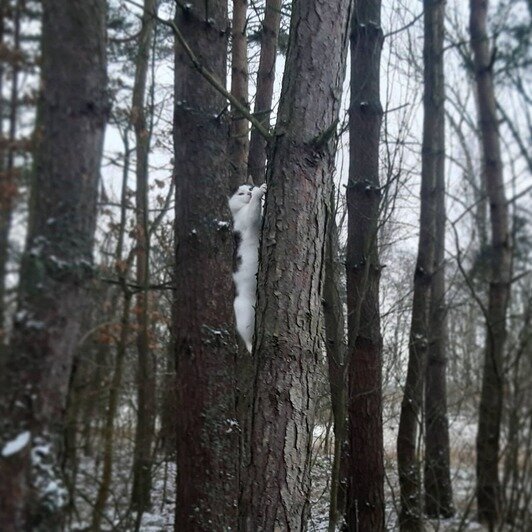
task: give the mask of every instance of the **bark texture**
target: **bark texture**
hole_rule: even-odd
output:
[[[327,220],[329,216],[335,145],[331,140],[335,134],[340,104],[347,40],[349,0],[311,1],[293,2],[290,39],[274,143],[267,178],[268,184],[260,258],[254,353],[257,358],[250,465],[248,469],[242,509],[245,531],[305,530],[309,507],[309,469],[315,398],[315,380],[320,351],[321,305]]]
[[[149,344],[149,299],[148,295],[150,243],[148,188],[149,184],[148,171],[149,155],[151,134],[146,123],[145,100],[147,77],[152,39],[155,21],[151,14],[155,11],[157,0],[144,0],[144,10],[135,63],[135,78],[132,97],[131,120],[135,134],[136,170],[136,283],[141,288],[136,299],[137,334],[136,341],[138,357],[137,376],[137,417],[134,452],[133,471],[132,506],[140,513],[148,509],[150,505],[152,450],[156,418],[155,368]]]
[[[176,42],[175,71],[175,106],[174,125],[176,212],[175,220],[176,254],[174,315],[178,406],[177,411],[177,479],[176,530],[225,530],[237,528],[238,471],[238,431],[235,406],[236,344],[233,330],[232,256],[232,235],[228,224],[230,217],[227,202],[229,183],[229,170],[227,157],[228,125],[224,115],[225,101],[197,71],[181,46]],[[227,5],[223,0],[211,1],[195,0],[186,10],[178,12],[176,24],[202,64],[223,81],[226,77],[227,27]]]
[[[73,356],[79,334],[83,309],[84,286],[92,275],[92,254],[99,172],[104,130],[108,108],[106,91],[105,4],[104,0],[44,0],[43,5],[42,44],[42,88],[38,124],[34,177],[32,184],[27,248],[22,267],[19,306],[0,397],[1,445],[23,434],[29,435],[29,441],[14,454],[0,458],[0,521],[5,532],[31,529],[56,530],[66,499],[66,492],[57,476],[59,444],[62,434],[65,405]],[[55,481],[57,489],[50,489]]]
[[[351,67],[350,136],[350,166],[347,192],[348,232],[346,266],[347,278],[348,332],[348,493],[346,508],[347,529],[354,531],[384,531],[384,481],[381,374],[382,368],[382,340],[380,330],[379,299],[380,266],[378,252],[378,226],[380,202],[379,171],[379,145],[382,109],[379,97],[379,73],[383,34],[380,24],[381,16],[381,1],[358,0],[355,4],[351,29]]]
[[[247,0],[233,0],[232,45],[231,86],[231,92],[244,106],[248,107],[248,70],[247,37],[246,31],[247,23]],[[229,147],[231,169],[231,185],[235,187],[247,181],[247,164],[249,148],[248,125],[247,119],[241,116],[236,109],[232,109],[231,136]]]
[[[443,25],[438,22],[443,15],[437,12],[443,8],[443,0],[424,0],[424,90],[423,99],[424,115],[423,128],[420,226],[417,259],[414,277],[414,288],[412,308],[412,317],[409,341],[409,354],[407,374],[401,410],[397,444],[397,454],[401,497],[400,524],[401,530],[422,531],[422,520],[421,497],[421,479],[417,443],[420,416],[423,405],[423,396],[429,335],[430,305],[434,266],[436,205],[435,196],[436,178],[441,160],[441,141],[443,133],[443,93],[433,89],[443,86],[443,70],[440,63],[432,60],[432,51],[437,50],[442,38]]]
[[[490,254],[491,259],[488,309],[486,328],[486,337],[477,440],[477,499],[479,520],[493,529],[500,517],[500,486],[498,470],[504,378],[503,373],[504,348],[507,334],[506,317],[510,291],[511,267],[511,250],[508,207],[504,189],[503,172],[493,79],[493,56],[487,33],[488,0],[470,0],[470,33],[473,52],[478,104],[478,118],[482,152],[482,175],[489,201],[491,231]]]
[[[277,52],[277,45],[281,16],[281,0],[266,0],[264,19],[262,24],[261,47],[256,89],[254,113],[264,126],[269,129],[275,76],[275,68]],[[248,164],[248,171],[251,181],[260,185],[264,180],[267,150],[267,141],[256,129],[252,129],[250,141]]]
[[[436,74],[428,79],[433,85],[428,89],[432,93],[430,113],[436,118],[435,133],[437,137],[434,142],[436,162],[435,213],[434,271],[432,280],[429,321],[429,343],[428,347],[425,392],[425,456],[424,471],[425,511],[428,516],[434,518],[448,518],[454,514],[450,473],[450,449],[447,410],[446,371],[448,338],[445,293],[445,226],[446,222],[445,199],[445,163],[444,58],[444,25],[445,3],[443,0],[427,8],[426,16],[430,18],[430,23],[433,28],[432,32],[431,46],[426,49],[424,60],[430,64]]]

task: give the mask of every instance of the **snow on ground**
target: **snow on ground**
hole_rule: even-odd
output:
[[[452,519],[428,522],[426,532],[479,532],[485,529],[474,521],[474,454],[476,431],[476,423],[464,416],[450,417],[450,433],[452,445],[452,474],[457,516]],[[309,532],[322,532],[328,529],[329,484],[332,459],[329,453],[332,448],[332,431],[320,425],[314,432],[312,472],[311,514],[308,528]],[[112,486],[102,530],[130,532],[134,530],[135,516],[128,509],[128,497],[131,487],[131,454],[128,441],[122,447],[116,446],[121,454],[115,458]],[[161,461],[156,465],[152,493],[153,506],[150,512],[143,515],[140,528],[141,532],[160,532],[173,530],[175,503],[175,463]],[[90,527],[92,505],[96,497],[97,480],[101,477],[101,464],[89,458],[83,458],[78,471],[76,485],[76,502],[69,530],[80,532]],[[386,516],[386,530],[397,531],[397,510],[399,498],[398,480],[396,469],[395,444],[397,425],[396,416],[388,416],[389,421],[385,421],[384,430],[386,476],[385,493],[387,507]]]

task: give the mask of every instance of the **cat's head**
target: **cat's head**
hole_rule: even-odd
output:
[[[249,203],[251,199],[252,195],[253,186],[246,184],[239,186],[233,194],[229,199],[228,203],[230,209],[233,214],[237,213],[241,208]]]

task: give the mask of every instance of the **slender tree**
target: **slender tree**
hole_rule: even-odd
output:
[[[40,103],[27,246],[22,268],[19,306],[0,394],[1,443],[0,474],[0,520],[4,531],[16,531],[37,528],[52,530],[57,529],[66,499],[58,474],[58,454],[62,437],[63,418],[73,356],[81,325],[85,285],[92,275],[92,253],[99,172],[107,112],[105,34],[105,2],[101,0],[76,0],[66,3],[60,0],[45,0],[43,4],[42,39],[42,87]]]
[[[445,297],[445,226],[446,222],[445,201],[445,120],[444,103],[445,99],[444,86],[444,29],[445,1],[441,0],[428,9],[425,16],[430,18],[431,29],[430,38],[424,51],[424,61],[430,65],[433,74],[426,78],[425,82],[430,84],[426,89],[431,95],[427,110],[435,119],[435,135],[433,147],[437,159],[435,165],[435,209],[434,266],[431,290],[429,321],[429,342],[427,352],[427,363],[425,393],[425,453],[424,472],[425,510],[428,516],[435,518],[452,516],[454,512],[452,502],[452,488],[450,476],[450,450],[447,411],[446,377],[447,349],[447,311]]]
[[[356,0],[351,25],[351,96],[349,113],[350,149],[349,181],[347,190],[348,230],[346,265],[347,280],[348,330],[348,466],[348,495],[346,507],[346,520],[349,530],[358,531],[370,530],[375,531],[384,530],[384,479],[381,376],[382,368],[382,340],[380,330],[379,297],[380,266],[378,252],[378,226],[380,203],[379,166],[379,146],[381,122],[383,113],[379,95],[380,79],[380,57],[383,41],[381,25],[381,1]]]
[[[331,197],[332,214],[327,233],[323,297],[323,307],[325,331],[325,345],[327,356],[332,411],[334,424],[334,451],[331,478],[329,522],[329,532],[335,532],[338,521],[342,516],[346,498],[346,489],[345,466],[345,446],[347,419],[347,403],[346,399],[347,391],[345,366],[347,349],[345,330],[344,299],[341,292],[341,282],[343,265],[340,256],[338,230],[336,219],[335,194],[333,189]]]
[[[232,237],[228,227],[229,214],[227,203],[229,172],[227,157],[228,126],[224,111],[226,104],[224,99],[201,75],[178,38],[175,57],[175,94],[174,127],[176,205],[175,224],[176,251],[174,319],[177,383],[177,451],[176,530],[236,530],[238,489],[238,435],[235,404],[236,344],[234,339],[231,277],[232,263]],[[176,28],[197,56],[197,60],[223,83],[226,77],[227,34],[227,5],[225,0],[209,1],[196,0],[177,9]]]
[[[2,96],[0,106],[0,144],[4,144],[3,133],[4,106],[7,111],[8,121],[6,149],[0,146],[0,351],[4,339],[3,330],[5,318],[5,287],[7,268],[9,244],[9,235],[15,200],[17,192],[15,161],[16,148],[15,148],[18,125],[19,105],[19,81],[21,61],[20,53],[21,35],[22,1],[16,0],[13,6],[8,5],[7,0],[1,0],[0,5],[0,46],[4,46],[4,36],[6,32],[5,24],[10,10],[13,26],[13,43],[10,73],[10,87],[8,103],[6,107]],[[5,68],[4,61],[0,61],[0,90],[3,89]]]
[[[504,380],[503,371],[504,350],[507,333],[506,316],[510,293],[511,265],[511,249],[508,208],[504,187],[503,172],[493,76],[493,52],[490,48],[487,30],[488,0],[470,0],[470,31],[478,104],[478,120],[482,152],[482,175],[488,196],[491,228],[490,257],[490,274],[486,323],[486,337],[477,440],[477,498],[479,519],[493,530],[500,516],[500,486],[498,469]]]
[[[135,62],[135,78],[132,97],[131,120],[135,134],[136,170],[136,226],[135,230],[136,240],[136,281],[140,289],[136,299],[137,333],[136,341],[138,357],[137,378],[137,418],[134,453],[133,473],[132,506],[137,510],[139,515],[150,506],[152,448],[154,435],[156,410],[155,381],[155,369],[149,344],[149,300],[148,296],[150,241],[148,187],[149,155],[151,135],[146,122],[145,99],[150,52],[155,21],[153,16],[158,0],[145,0]]]
[[[349,0],[307,1],[296,0],[292,5],[291,31],[275,137],[267,177],[268,186],[260,258],[254,351],[257,360],[251,441],[251,463],[247,470],[242,508],[243,530],[301,530],[305,528],[309,509],[309,472],[317,372],[320,350],[321,304],[327,219],[331,215],[330,204],[335,146],[334,138],[338,119],[346,54]]]
[[[281,16],[281,0],[266,0],[264,17],[261,30],[261,47],[259,65],[257,77],[254,113],[265,127],[269,128],[275,75],[275,70],[277,51],[277,45]],[[266,156],[267,142],[257,129],[253,129],[251,133],[248,164],[248,173],[254,183],[260,184],[264,179],[266,163]]]
[[[443,13],[440,13],[445,3],[441,0],[424,0],[424,82],[423,105],[424,110],[421,181],[421,202],[420,225],[417,259],[414,276],[414,288],[407,374],[402,403],[397,443],[397,452],[401,498],[400,523],[401,530],[422,531],[421,492],[421,481],[419,455],[417,444],[418,428],[423,405],[423,388],[425,379],[427,351],[429,339],[429,322],[435,251],[435,229],[436,209],[435,192],[438,169],[442,161],[443,109],[443,72],[441,60],[433,57],[435,51],[442,53],[443,31]]]
[[[247,42],[247,0],[233,0],[232,47],[231,78],[231,92],[244,106],[248,107],[248,65]],[[247,181],[247,164],[249,148],[248,125],[247,119],[241,116],[237,109],[232,109],[231,138],[229,145],[230,163],[232,168],[231,183],[234,187]]]

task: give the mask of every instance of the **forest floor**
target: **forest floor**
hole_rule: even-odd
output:
[[[427,522],[427,532],[438,531],[483,531],[483,527],[474,521],[474,457],[476,424],[462,416],[450,416],[450,431],[452,451],[452,471],[456,517],[446,520]],[[313,483],[309,532],[326,531],[328,524],[330,467],[332,458],[326,448],[331,449],[330,433],[323,426],[315,431],[315,454],[312,469]],[[112,486],[102,530],[125,531],[135,530],[134,517],[128,506],[128,496],[131,486],[131,452],[127,452],[128,445],[121,445],[114,462]],[[156,465],[152,494],[152,509],[150,513],[143,514],[139,530],[143,532],[173,531],[175,500],[175,463],[162,461]],[[81,460],[77,476],[76,486],[75,507],[68,530],[81,532],[90,528],[93,502],[96,498],[97,480],[101,473],[101,466],[88,456]],[[396,468],[395,446],[397,417],[391,415],[385,423],[386,498],[387,506],[386,529],[390,531],[397,530],[398,484]]]

